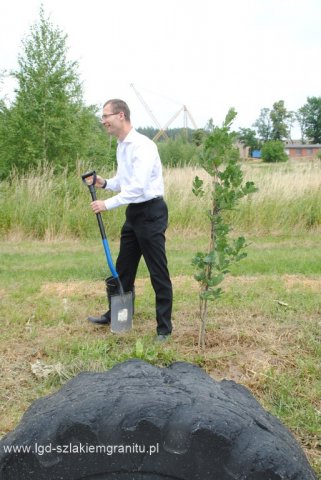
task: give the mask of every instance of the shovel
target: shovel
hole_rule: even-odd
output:
[[[119,293],[111,296],[111,332],[116,333],[130,330],[132,328],[133,314],[133,300],[132,292],[125,293],[117,272],[113,263],[110,250],[103,223],[100,212],[96,214],[107,262],[112,275],[117,284]],[[84,173],[81,177],[83,181],[88,187],[93,201],[97,200],[95,186],[97,176],[95,171]]]

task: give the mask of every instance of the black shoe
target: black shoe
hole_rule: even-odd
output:
[[[111,322],[111,318],[110,313],[109,311],[104,314],[98,317],[90,316],[88,317],[88,321],[92,322],[92,323],[104,325],[112,323]]]
[[[157,334],[155,338],[155,342],[159,343],[160,342],[165,342],[169,340],[170,338],[170,334]]]

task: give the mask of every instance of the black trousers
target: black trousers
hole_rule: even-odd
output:
[[[137,204],[129,204],[126,210],[126,220],[121,230],[120,249],[116,264],[117,271],[125,292],[129,291],[133,291],[137,270],[142,255],[149,270],[152,285],[155,292],[156,300],[156,308],[157,334],[170,334],[172,330],[171,318],[172,308],[172,286],[167,265],[167,260],[165,248],[165,233],[168,222],[168,210],[165,201],[161,198],[157,198],[149,201]]]

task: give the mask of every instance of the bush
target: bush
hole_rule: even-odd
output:
[[[180,167],[188,165],[198,165],[199,161],[199,155],[197,145],[190,143],[182,137],[178,137],[180,138],[174,140],[170,139],[165,142],[158,143],[158,147],[161,160],[164,167]]]
[[[284,146],[283,142],[279,140],[274,140],[276,141],[271,141],[265,142],[262,148],[262,160],[269,163],[284,162],[288,160],[287,154],[285,153]]]

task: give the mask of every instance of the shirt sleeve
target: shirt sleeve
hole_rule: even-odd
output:
[[[105,189],[106,190],[117,191],[115,192],[120,191],[120,183],[117,173],[115,176],[109,179],[107,179],[107,183]]]

